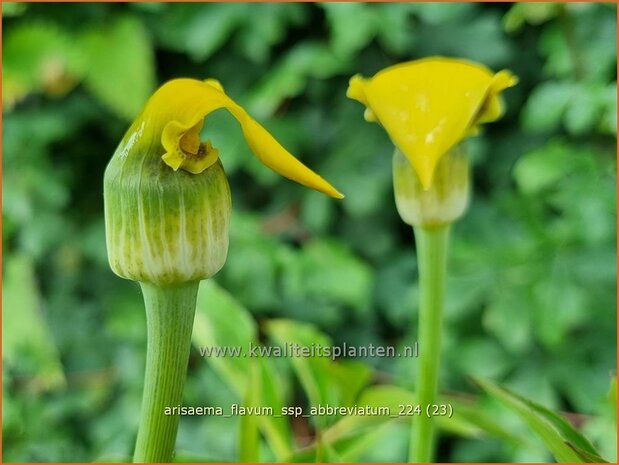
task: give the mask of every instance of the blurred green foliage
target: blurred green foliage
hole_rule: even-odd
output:
[[[458,56],[482,62],[495,70],[507,67],[520,77],[520,85],[506,93],[507,116],[467,144],[474,164],[475,195],[468,215],[455,226],[451,246],[442,386],[474,403],[458,405],[459,422],[449,424],[439,446],[439,461],[547,461],[551,456],[520,420],[471,384],[466,376],[491,378],[542,405],[568,413],[606,459],[616,460],[616,418],[608,404],[609,373],[616,368],[616,5],[599,3],[545,4],[406,3],[254,4],[235,3],[35,4],[3,3],[3,461],[66,461],[121,460],[131,454],[140,404],[145,348],[145,323],[138,286],[114,276],[107,265],[102,210],[102,173],[126,128],[157,84],[174,77],[216,78],[289,149],[348,195],[339,203],[280,178],[252,158],[234,119],[220,112],[209,117],[204,131],[219,149],[231,183],[234,207],[229,261],[205,292],[196,327],[195,341],[228,344],[255,336],[275,341],[329,338],[336,344],[408,345],[416,338],[417,276],[412,231],[398,219],[391,191],[391,143],[380,127],[363,122],[361,106],[345,97],[348,78],[358,72],[369,76],[387,65],[434,54]],[[196,350],[190,362],[185,405],[223,405],[255,400],[246,386],[260,386],[259,395],[273,405],[307,405],[307,400],[351,404],[358,393],[376,403],[408,397],[415,384],[416,359],[379,359],[333,363],[297,360],[291,365],[278,360],[233,366],[201,359]],[[261,419],[258,425],[240,424],[238,419],[185,417],[181,423],[178,460],[238,460],[238,440],[251,441],[257,426],[270,446],[263,448],[263,460],[289,458],[295,445],[308,445],[314,426],[322,428],[326,443],[311,446],[296,459],[405,460],[408,434],[406,423],[345,424],[346,428],[365,428],[381,445],[343,435],[340,422],[313,425]],[[377,381],[401,386],[370,386]]]

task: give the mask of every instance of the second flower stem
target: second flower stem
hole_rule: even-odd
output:
[[[134,463],[171,462],[173,455],[179,421],[179,415],[165,415],[165,407],[176,407],[181,403],[188,362],[199,281],[195,281],[178,285],[162,287],[146,283],[141,283],[145,303],[147,319],[147,354],[142,408],[134,458]]]
[[[442,327],[446,270],[447,249],[450,225],[447,224],[433,227],[414,227],[417,248],[420,288],[419,327],[418,335],[419,345],[419,367],[417,379],[417,402],[421,407],[421,415],[413,418],[411,441],[409,451],[409,461],[416,463],[430,463],[434,460],[435,426],[435,417],[426,415],[428,405],[436,403],[440,362]]]

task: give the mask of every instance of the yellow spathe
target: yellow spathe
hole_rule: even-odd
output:
[[[502,116],[503,108],[500,92],[517,84],[517,78],[506,70],[494,73],[482,65],[458,59],[434,57],[407,62],[386,68],[371,78],[365,79],[358,75],[351,78],[346,96],[362,103],[367,107],[364,115],[366,120],[380,122],[394,143],[411,163],[426,191],[431,186],[434,172],[439,159],[461,140],[478,132],[480,124],[497,120]]]
[[[144,137],[160,137],[165,153],[162,157],[163,161],[174,170],[182,169],[195,174],[200,173],[217,161],[220,152],[208,141],[202,143],[199,138],[204,118],[213,111],[224,108],[230,112],[239,122],[245,138],[251,150],[263,164],[285,177],[335,198],[343,198],[342,194],[320,176],[307,167],[286,150],[266,129],[257,122],[240,106],[226,95],[221,85],[215,80],[202,81],[184,78],[169,81],[163,85],[151,96],[137,122],[145,122]]]

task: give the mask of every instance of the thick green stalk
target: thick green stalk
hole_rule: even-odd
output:
[[[414,228],[417,247],[420,285],[419,330],[418,336],[419,348],[419,369],[417,379],[417,402],[421,405],[422,415],[413,418],[411,440],[409,454],[410,461],[416,463],[429,463],[433,461],[435,436],[435,418],[426,416],[427,406],[436,403],[440,362],[441,342],[448,238],[449,234],[449,223],[440,226],[430,227],[422,227],[418,226]]]
[[[179,421],[179,415],[165,415],[165,408],[180,406],[188,362],[199,280],[177,285],[159,286],[148,283],[141,283],[145,303],[147,319],[147,353],[144,388],[141,415],[134,457],[134,463],[168,462],[172,460]]]

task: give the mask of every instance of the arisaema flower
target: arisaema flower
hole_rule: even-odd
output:
[[[460,59],[435,57],[402,63],[382,70],[371,78],[365,79],[356,74],[350,81],[347,96],[366,105],[365,120],[379,122],[387,132],[396,146],[406,157],[416,172],[424,189],[429,189],[432,184],[436,167],[440,159],[453,147],[466,137],[477,133],[481,124],[497,120],[504,113],[500,92],[516,84],[517,80],[510,72],[505,70],[495,73],[483,66]]]
[[[436,402],[440,361],[443,308],[449,231],[451,223],[465,212],[469,195],[469,167],[461,142],[466,137],[477,133],[482,123],[494,121],[501,117],[503,109],[500,93],[504,90],[516,84],[517,80],[509,71],[492,72],[483,66],[462,60],[436,57],[399,64],[382,70],[369,80],[356,75],[351,79],[347,96],[366,105],[365,120],[381,123],[396,146],[393,158],[394,191],[397,209],[404,221],[413,226],[416,240],[420,289],[418,334],[420,353],[418,376],[415,388],[418,403],[423,406],[432,405]],[[435,437],[435,419],[421,415],[412,423],[409,457],[411,463],[429,463],[433,461]]]
[[[108,256],[113,271],[120,276],[142,282],[168,284],[203,279],[211,276],[222,267],[227,255],[230,208],[230,194],[227,180],[219,158],[219,151],[209,140],[201,141],[200,136],[206,116],[219,109],[227,109],[239,123],[244,137],[255,156],[265,165],[285,177],[335,198],[344,197],[334,187],[294,157],[263,127],[225,93],[221,85],[214,80],[175,79],[164,84],[152,96],[125,135],[106,169],[104,187]]]
[[[264,164],[283,176],[336,198],[343,197],[334,187],[295,158],[240,106],[227,96],[219,82],[176,79],[165,84],[152,96],[125,135],[109,163],[104,176],[105,221],[108,257],[112,269],[118,276],[140,282],[146,307],[148,338],[143,403],[134,456],[135,463],[166,463],[171,462],[180,416],[164,414],[164,409],[180,404],[189,355],[196,302],[200,281],[214,275],[225,264],[228,248],[228,233],[231,211],[231,194],[218,151],[209,140],[200,141],[205,116],[216,110],[226,108],[236,119],[251,150]]]
[[[145,108],[141,119],[149,119],[154,123],[152,129],[161,134],[161,142],[166,152],[162,157],[163,161],[175,170],[180,168],[195,174],[202,172],[217,160],[219,153],[209,142],[201,143],[199,137],[205,117],[213,111],[224,108],[230,112],[238,121],[248,145],[261,162],[279,174],[287,178],[336,198],[343,198],[342,194],[322,178],[304,165],[279,144],[267,130],[258,123],[240,106],[226,95],[220,83],[215,80],[200,81],[191,79],[176,79],[165,84],[152,96]]]

